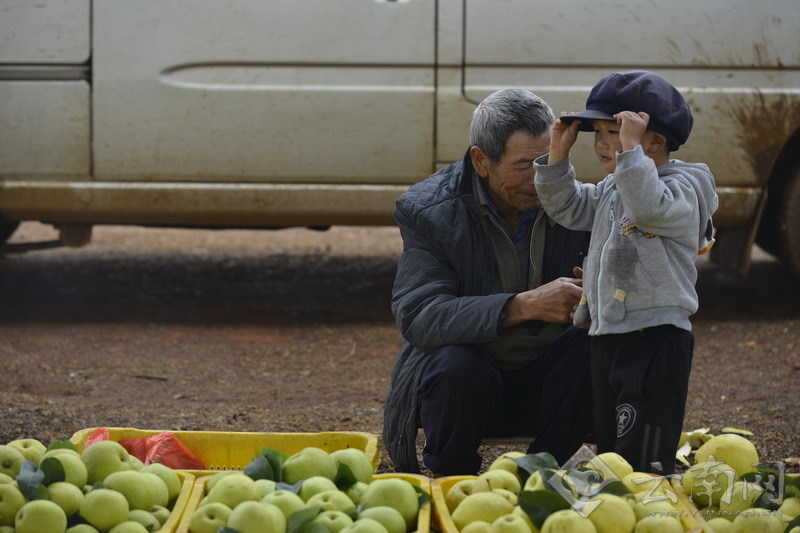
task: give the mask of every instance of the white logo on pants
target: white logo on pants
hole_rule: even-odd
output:
[[[636,417],[636,410],[628,403],[619,405],[616,409],[617,437],[622,437],[633,427]]]

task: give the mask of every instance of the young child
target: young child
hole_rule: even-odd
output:
[[[583,279],[584,296],[575,314],[575,324],[588,328],[591,339],[591,372],[595,401],[595,431],[598,453],[613,451],[624,457],[638,471],[668,475],[674,472],[676,450],[683,423],[694,340],[689,317],[698,309],[695,258],[713,244],[712,216],[718,205],[713,176],[706,165],[670,159],[670,154],[687,141],[694,120],[686,100],[666,79],[650,71],[615,72],[599,81],[590,92],[584,113],[563,114],[553,127],[549,154],[535,160],[537,190],[544,209],[556,222],[571,229],[592,231],[589,253],[585,261]],[[596,185],[578,182],[568,154],[580,131],[594,131],[596,155],[608,175]]]

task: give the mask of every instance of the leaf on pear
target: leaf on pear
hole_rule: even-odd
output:
[[[287,519],[286,533],[299,533],[302,527],[312,521],[323,509],[319,506],[312,506],[310,507],[304,508],[294,512]]]
[[[521,457],[511,458],[516,464],[523,484],[527,479],[537,471],[545,469],[557,470],[560,466],[552,455],[546,452],[540,452],[535,454],[527,454]]]
[[[263,447],[260,451],[258,455],[275,455],[279,457],[281,464],[291,455],[281,450],[276,449],[267,447]]]
[[[76,445],[70,441],[53,441],[47,446],[46,451],[50,451],[56,449],[64,449],[64,448],[72,450],[79,453],[78,449]]]
[[[334,479],[334,482],[338,488],[342,488],[351,486],[357,482],[356,478],[352,472],[352,470],[349,466],[345,464],[340,462],[338,468],[336,475]]]
[[[790,521],[787,526],[784,530],[786,532],[790,532],[794,527],[799,526],[800,526],[800,516],[797,516]]]
[[[17,485],[21,493],[30,501],[37,499],[47,499],[47,492],[44,483],[45,477],[45,473],[41,470],[31,461],[24,461],[16,478]],[[63,467],[60,465],[63,478]]]
[[[732,427],[726,427],[721,430],[722,433],[729,433],[736,434],[744,436],[754,436],[753,432],[745,429],[741,429]]]
[[[429,493],[424,490],[419,486],[413,485],[414,490],[417,492],[418,500],[418,508],[421,508],[431,502],[431,497]]]
[[[271,480],[275,481],[275,473],[269,459],[264,455],[258,455],[252,459],[250,463],[244,468],[244,474],[254,480],[263,479]]]
[[[66,475],[63,465],[59,460],[53,457],[48,457],[41,461],[39,467],[44,476],[43,484],[47,486],[55,482],[65,481]]]
[[[624,483],[618,480],[613,481],[602,484],[598,493],[606,494],[610,494],[620,496],[625,496],[631,494],[630,490],[626,487]]]
[[[284,482],[276,482],[275,489],[278,490],[286,490],[294,493],[299,494],[301,488],[305,480],[301,480],[293,484],[291,484]]]
[[[541,529],[543,523],[548,516],[558,510],[570,508],[570,505],[564,497],[555,492],[547,490],[523,491],[519,493],[518,504],[528,516],[537,528]]]

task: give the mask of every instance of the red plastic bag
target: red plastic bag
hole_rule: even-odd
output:
[[[135,456],[145,464],[160,463],[173,469],[207,470],[207,466],[187,448],[180,441],[172,432],[162,432],[145,438],[133,438],[123,439],[119,442],[130,454]],[[110,432],[104,428],[97,428],[86,440],[85,447],[102,440],[110,440]]]

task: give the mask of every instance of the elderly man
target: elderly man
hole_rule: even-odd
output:
[[[423,462],[434,475],[476,474],[482,465],[478,447],[486,437],[535,436],[527,452],[549,451],[562,464],[584,443],[592,423],[591,389],[588,374],[589,341],[585,331],[569,325],[582,294],[581,267],[590,234],[568,230],[552,222],[540,207],[534,184],[533,160],[548,152],[553,113],[545,102],[529,91],[508,88],[491,94],[475,109],[470,128],[470,147],[464,158],[414,185],[397,200],[395,215],[404,243],[393,290],[392,309],[404,340],[394,368],[384,415],[384,443],[398,471],[420,472],[415,448],[418,427],[424,428]]]

